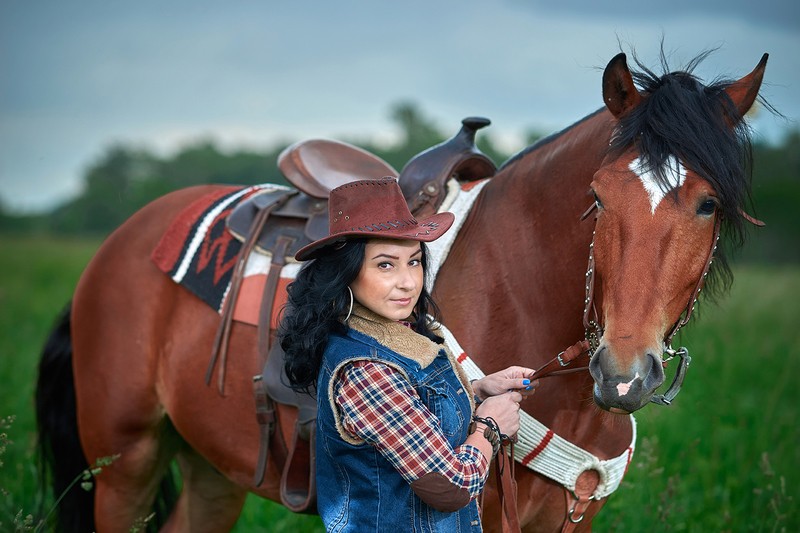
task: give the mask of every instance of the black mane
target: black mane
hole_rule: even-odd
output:
[[[665,74],[658,76],[633,57],[640,70],[630,72],[645,97],[642,103],[619,121],[609,147],[610,153],[620,154],[632,146],[636,148],[648,168],[652,169],[659,184],[665,192],[672,188],[664,171],[666,158],[673,155],[713,186],[720,204],[718,214],[722,216],[723,231],[729,243],[736,247],[741,246],[744,238],[744,219],[741,212],[751,210],[751,170],[752,152],[749,128],[724,90],[733,80],[719,79],[706,86],[691,72],[711,52],[704,52],[691,61],[683,70],[670,72],[662,50],[660,63]],[[726,288],[731,282],[731,272],[720,252],[717,252],[719,267],[714,269]]]

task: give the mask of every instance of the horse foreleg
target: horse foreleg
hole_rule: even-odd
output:
[[[193,450],[186,448],[179,453],[178,459],[183,481],[183,488],[176,508],[162,531],[167,532],[184,532],[189,531],[193,533],[230,531],[236,523],[246,498],[247,491],[226,478],[201,456]]]

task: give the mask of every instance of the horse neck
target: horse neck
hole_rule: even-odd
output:
[[[582,318],[587,260],[593,225],[593,219],[581,221],[580,216],[593,200],[589,192],[590,183],[605,154],[613,123],[610,113],[602,112],[593,115],[512,160],[485,187],[454,244],[437,280],[435,296],[442,309],[443,318],[472,358],[488,373],[516,363],[536,369],[559,352],[583,337]],[[576,406],[577,401],[585,405],[589,395],[565,391],[559,401],[566,406]],[[561,384],[569,382],[580,388],[591,387],[588,373],[555,379]]]
[[[440,292],[445,298],[470,301],[484,298],[487,293],[482,291],[467,293],[466,287],[491,288],[491,297],[511,303],[493,310],[505,319],[517,314],[525,325],[525,332],[541,334],[541,328],[531,326],[550,308],[559,308],[555,302],[540,301],[539,292],[562,301],[566,295],[579,316],[577,322],[580,327],[585,287],[584,280],[593,225],[593,218],[581,221],[581,214],[593,203],[589,185],[605,154],[613,123],[609,113],[597,113],[527,150],[508,164],[486,185],[453,245],[451,254],[443,267],[440,278],[454,270],[462,289],[456,294]],[[555,282],[568,285],[557,292],[550,290]],[[525,305],[533,299],[547,305],[541,307]],[[481,319],[476,316],[468,319],[468,323]],[[548,331],[547,336],[554,336],[555,331]],[[445,285],[437,283],[437,291]],[[465,273],[481,274],[469,276]]]

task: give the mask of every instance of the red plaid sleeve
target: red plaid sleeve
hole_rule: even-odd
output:
[[[463,445],[453,448],[442,434],[438,420],[421,401],[417,393],[399,371],[387,365],[373,361],[359,361],[345,367],[338,375],[334,388],[335,402],[339,406],[343,426],[347,431],[374,446],[393,465],[409,484],[428,473],[437,473],[443,475],[457,488],[468,490],[472,498],[482,491],[488,472],[488,460],[475,446]]]

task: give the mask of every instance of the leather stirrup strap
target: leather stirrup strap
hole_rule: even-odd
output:
[[[275,247],[272,251],[272,260],[263,291],[259,314],[258,335],[259,372],[263,371],[263,367],[266,362],[270,349],[270,337],[273,307],[281,271],[286,263],[285,258],[287,251],[295,239],[284,235],[277,236]]]
[[[266,392],[264,382],[260,375],[254,377],[253,387],[256,404],[256,416],[259,426],[259,433],[260,439],[257,463],[254,474],[254,478],[253,482],[255,487],[260,487],[265,478],[267,465],[269,458],[269,447],[276,423],[276,415],[274,403]]]
[[[291,448],[282,473],[280,493],[282,504],[294,512],[305,512],[314,507],[316,503],[316,472],[315,465],[316,425],[315,418],[303,424],[298,421],[295,427]]]
[[[233,318],[233,313],[244,276],[244,271],[247,261],[270,214],[276,207],[283,204],[290,195],[286,194],[276,198],[274,202],[262,209],[253,220],[249,233],[241,249],[233,272],[228,296],[225,301],[220,324],[218,328],[212,348],[212,352],[205,378],[206,385],[210,384],[213,373],[218,361],[220,362],[220,370],[218,376],[218,389],[220,394],[224,396],[225,369],[226,365],[228,346]]]
[[[258,373],[253,378],[253,389],[256,406],[256,417],[259,424],[260,439],[257,463],[254,475],[254,484],[257,488],[263,483],[269,458],[269,450],[271,437],[274,432],[276,420],[274,403],[267,393],[266,385],[263,378],[263,374],[270,348],[270,333],[274,300],[277,290],[280,273],[285,263],[285,255],[293,239],[282,235],[277,238],[276,245],[272,251],[272,260],[265,284],[259,313],[258,336]]]
[[[502,533],[519,533],[521,530],[517,507],[517,486],[514,474],[513,442],[510,442],[508,456],[506,453],[506,447],[502,446],[495,458],[495,471],[497,486],[500,502],[502,517]]]

